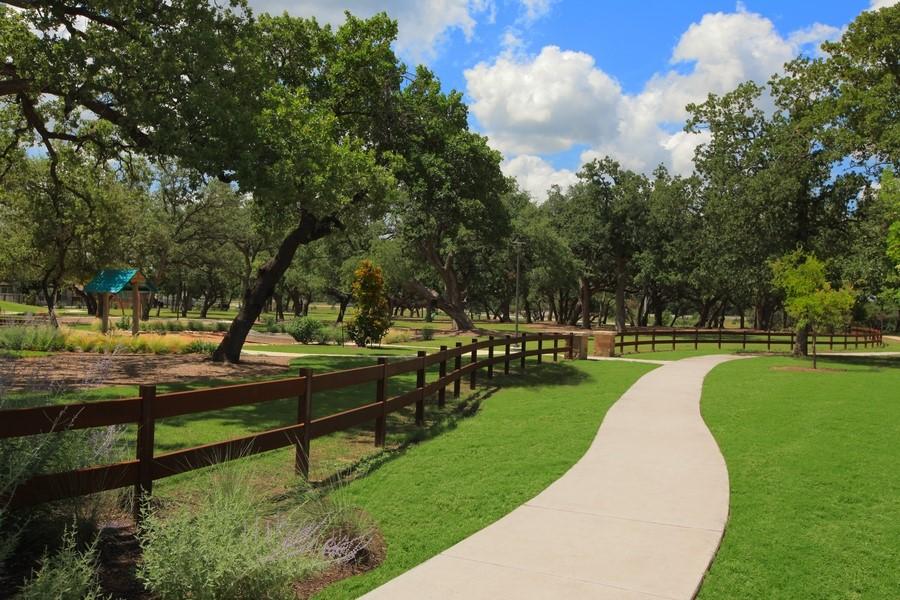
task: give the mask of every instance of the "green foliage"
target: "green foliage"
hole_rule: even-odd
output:
[[[239,470],[218,468],[208,494],[198,503],[179,505],[164,512],[144,507],[144,520],[139,536],[144,558],[137,574],[148,588],[162,600],[193,598],[200,600],[219,600],[252,598],[289,600],[297,597],[292,585],[315,574],[330,565],[355,560],[371,539],[371,528],[361,521],[356,510],[346,506],[337,506],[311,493],[305,488],[300,491],[299,508],[272,517],[272,508],[246,474]]]
[[[847,324],[854,301],[852,290],[846,289],[832,289],[826,278],[824,264],[815,257],[798,250],[770,263],[773,274],[773,284],[785,294],[785,307],[788,313],[795,321],[795,327],[799,331],[807,327],[820,328],[837,328]]]
[[[185,354],[189,354],[193,353],[210,355],[215,351],[217,344],[203,340],[193,340],[181,348],[180,353]]]
[[[96,568],[96,541],[83,551],[79,551],[74,528],[67,530],[63,538],[61,547],[51,556],[45,551],[40,567],[28,580],[16,596],[16,600],[98,600],[110,597],[103,594],[99,584]]]
[[[359,265],[354,274],[354,280],[352,290],[355,306],[355,314],[347,328],[349,337],[361,348],[372,343],[379,343],[391,326],[391,318],[390,308],[384,292],[384,283],[381,269],[368,260],[364,260]]]
[[[900,181],[891,169],[887,169],[882,173],[881,186],[878,192],[879,199],[884,203],[886,209],[888,226],[887,239],[887,255],[893,263],[899,278],[900,276]]]
[[[323,340],[327,340],[327,333],[322,322],[309,317],[300,317],[291,321],[285,325],[285,332],[291,335],[295,340],[304,344],[319,343],[324,343]]]
[[[11,350],[57,351],[66,350],[66,336],[56,327],[40,326],[22,326],[0,327],[0,349]]]

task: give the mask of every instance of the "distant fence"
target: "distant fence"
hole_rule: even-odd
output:
[[[416,425],[424,425],[424,400],[436,393],[438,406],[444,406],[447,387],[452,384],[454,397],[459,397],[462,378],[467,377],[474,388],[478,369],[487,368],[487,378],[493,378],[494,365],[502,365],[504,373],[509,373],[512,361],[518,360],[520,368],[525,369],[526,357],[536,356],[539,363],[546,354],[556,361],[561,353],[572,359],[575,341],[573,334],[523,334],[517,337],[490,338],[449,349],[445,346],[430,355],[421,350],[416,358],[389,362],[381,357],[377,365],[318,374],[306,369],[297,377],[189,391],[158,394],[154,385],[141,385],[139,397],[123,399],[5,410],[0,411],[0,438],[10,438],[87,428],[137,423],[136,458],[132,460],[60,473],[38,475],[18,486],[5,501],[13,508],[135,485],[136,497],[151,493],[153,481],[220,462],[290,446],[296,446],[295,467],[297,472],[308,476],[310,440],[330,434],[374,422],[376,446],[385,445],[387,415],[415,403]],[[154,432],[156,420],[270,401],[297,397],[297,419],[295,424],[225,441],[154,455]],[[312,401],[316,393],[345,388],[376,382],[374,402],[312,420]],[[388,381],[393,376],[416,371],[416,389],[389,398],[386,392]],[[439,379],[426,384],[426,368],[439,364]],[[487,348],[487,357],[479,358],[478,351]],[[512,352],[513,343],[519,344],[519,351]]]
[[[617,333],[615,337],[615,347],[621,355],[627,347],[639,353],[642,348],[652,351],[674,349],[681,347],[697,349],[702,345],[716,345],[719,349],[724,344],[741,344],[742,349],[765,346],[767,350],[771,350],[773,345],[786,345],[793,347],[796,335],[793,331],[779,332],[749,329],[661,328],[635,328],[624,332]],[[819,349],[845,349],[862,347],[867,348],[883,344],[881,330],[862,327],[852,327],[843,333],[814,333],[810,335],[809,343]]]

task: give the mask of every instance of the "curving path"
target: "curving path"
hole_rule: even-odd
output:
[[[729,487],[727,469],[718,447],[700,415],[699,404],[703,378],[716,365],[738,357],[715,355],[684,359],[663,366],[641,377],[609,410],[592,445],[581,460],[542,493],[493,524],[371,592],[364,598],[397,600],[437,598],[484,599],[688,599],[694,596],[718,547],[728,515]]]

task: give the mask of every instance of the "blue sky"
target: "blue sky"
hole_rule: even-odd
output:
[[[283,11],[340,24],[344,9],[364,17],[383,10],[398,20],[400,34],[395,48],[408,64],[425,63],[437,73],[446,88],[463,91],[471,108],[470,121],[504,156],[503,170],[518,179],[522,187],[540,201],[551,184],[569,185],[583,161],[609,154],[629,168],[648,172],[661,163],[678,173],[690,173],[693,150],[704,138],[682,132],[686,103],[702,100],[709,93],[725,93],[749,78],[763,83],[798,53],[816,54],[822,41],[839,37],[843,28],[861,12],[893,4],[899,0],[746,0],[739,2],[688,0],[602,0],[586,2],[559,0],[382,0],[249,0],[256,11]]]

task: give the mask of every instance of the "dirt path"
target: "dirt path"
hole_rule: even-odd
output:
[[[200,355],[146,355],[124,354],[109,355],[90,353],[60,353],[49,356],[30,358],[8,359],[0,358],[0,386],[11,391],[42,390],[57,386],[81,388],[103,385],[132,385],[140,383],[170,383],[187,382],[201,378],[235,378],[251,376],[274,375],[285,373],[292,356],[277,357],[271,356],[248,356],[238,365],[215,363]]]

